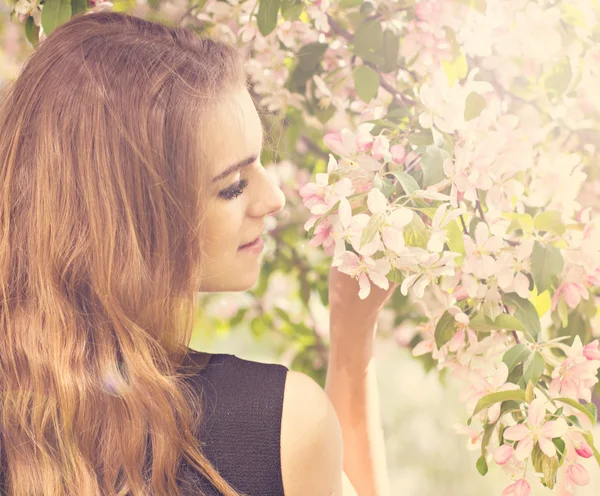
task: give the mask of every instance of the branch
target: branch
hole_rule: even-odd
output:
[[[479,200],[476,200],[476,207],[480,215],[482,220],[487,223],[484,213],[482,209],[481,204]]]
[[[462,214],[459,217],[462,225],[464,234],[468,236],[469,235],[464,218]]]

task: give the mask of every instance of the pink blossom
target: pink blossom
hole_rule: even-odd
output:
[[[367,298],[371,289],[369,279],[376,285],[385,290],[389,289],[389,281],[386,277],[390,269],[389,263],[385,258],[374,260],[369,257],[359,257],[355,254],[351,252],[344,252],[332,261],[332,265],[337,267],[340,272],[345,273],[358,280],[360,289],[359,293],[359,297],[363,299]]]
[[[395,145],[394,145],[390,148],[391,158],[394,163],[399,164],[403,164],[405,161],[406,156],[406,152],[404,146],[397,144]]]
[[[309,241],[309,245],[315,247],[322,245],[325,250],[329,255],[334,254],[330,251],[334,249],[334,240],[331,235],[332,235],[333,227],[328,219],[323,219],[315,229],[313,238]]]
[[[460,215],[464,213],[464,209],[455,209],[449,212],[447,212],[448,207],[450,207],[450,203],[444,203],[438,207],[431,222],[431,227],[430,238],[427,245],[428,250],[435,252],[442,252],[447,239],[448,232],[447,232],[446,227],[448,224],[456,220]]]
[[[589,343],[583,347],[583,355],[589,360],[600,360],[600,343],[598,339],[597,339]]]
[[[579,305],[581,298],[588,300],[589,294],[587,290],[580,283],[562,283],[557,289],[552,298],[552,310],[555,311],[557,307],[560,296],[562,295],[565,302],[569,308],[574,309]]]
[[[521,479],[516,482],[510,486],[506,487],[501,496],[529,496],[531,489],[529,484],[526,479]]]
[[[573,487],[573,485],[581,486],[585,486],[589,484],[590,480],[590,476],[586,469],[582,465],[578,463],[574,463],[569,466],[566,471],[565,482],[568,487]]]
[[[415,4],[415,14],[420,21],[435,25],[439,21],[440,15],[440,6],[437,2],[433,1],[426,1]]]
[[[493,275],[497,269],[497,265],[496,261],[492,255],[499,251],[503,244],[503,240],[496,236],[490,236],[489,228],[486,223],[480,222],[475,229],[475,242],[468,236],[464,236],[464,245],[466,254],[463,271],[468,274],[473,274],[476,278],[485,279]]]
[[[425,250],[415,247],[411,247],[405,252],[407,256],[403,256],[403,263],[411,264],[418,263],[417,273],[412,274],[405,278],[401,286],[401,293],[407,296],[409,288],[413,287],[413,294],[419,298],[422,298],[426,287],[440,276],[450,276],[454,275],[455,259],[458,254],[453,252],[445,252],[442,254],[434,253],[430,253]]]
[[[332,216],[332,223],[334,230],[331,235],[335,242],[334,256],[338,256],[346,251],[345,241],[350,242],[354,250],[358,253],[365,256],[371,256],[379,250],[383,248],[379,233],[376,233],[374,238],[371,242],[361,245],[362,232],[371,218],[366,214],[362,214],[352,215],[352,208],[347,198],[342,197],[339,200],[338,216]]]
[[[368,151],[372,148],[374,140],[373,136],[368,132],[367,127],[363,126],[355,133],[350,130],[345,128],[340,131],[327,133],[324,137],[324,144],[332,151],[339,156],[349,158],[354,158],[360,153],[364,153]]]
[[[328,180],[329,178],[328,174],[322,173],[318,173],[316,176],[316,183],[311,182],[304,185],[299,191],[299,193],[303,200],[304,204],[307,208],[312,209],[313,206],[322,204],[326,205],[325,197],[327,193]]]
[[[450,44],[446,38],[445,32],[441,29],[437,29],[424,22],[418,22],[414,19],[407,24],[407,33],[404,37],[400,49],[401,55],[407,60],[414,60],[411,68],[420,74],[425,74],[429,71],[433,71],[440,66],[442,60],[452,60],[452,49]]]
[[[576,447],[575,450],[576,451],[578,455],[584,458],[589,458],[593,456],[593,452],[591,448],[586,442],[582,441],[579,445],[579,447]]]
[[[506,382],[509,374],[508,367],[504,362],[500,362],[493,371],[493,375],[489,378],[483,371],[477,370],[472,370],[467,367],[460,367],[452,374],[469,385],[460,393],[460,398],[465,404],[466,410],[473,413],[479,399],[491,393],[519,389],[519,386],[513,383]],[[495,422],[499,417],[501,409],[501,403],[496,403],[487,408],[487,416],[490,422]]]
[[[568,426],[563,417],[553,421],[545,422],[546,411],[543,400],[538,398],[532,401],[529,406],[527,422],[512,426],[507,428],[504,433],[504,438],[508,440],[520,441],[515,451],[515,459],[522,461],[529,457],[535,444],[539,444],[540,448],[547,456],[551,457],[556,455],[556,449],[551,439],[563,436],[568,431]]]
[[[371,150],[371,154],[376,160],[380,160],[384,159],[389,162],[392,157],[389,149],[390,145],[389,141],[384,135],[380,135],[373,140],[373,144]]]
[[[499,465],[503,465],[509,461],[513,455],[514,451],[512,445],[508,444],[503,444],[497,448],[494,454],[494,461]]]
[[[552,375],[552,381],[549,387],[549,395],[556,398],[560,395],[577,400],[581,398],[588,402],[591,402],[591,389],[598,381],[597,372],[600,367],[600,360],[589,360],[584,355],[584,350],[579,336],[576,336],[572,346],[566,350],[567,357],[560,365],[553,370]]]

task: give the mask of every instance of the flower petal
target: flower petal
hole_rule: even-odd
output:
[[[541,430],[543,436],[551,439],[561,437],[567,432],[568,426],[566,422],[562,417],[558,419],[553,421],[546,422],[543,426]]]
[[[530,429],[524,424],[520,424],[513,426],[509,427],[505,430],[503,435],[505,439],[510,440],[520,441],[531,433]]]
[[[533,400],[529,406],[528,412],[529,424],[532,426],[538,427],[541,426],[545,419],[546,411],[543,401],[538,398]]]
[[[538,445],[539,443],[540,448],[548,457],[552,457],[556,455],[556,449],[554,444],[549,439],[544,437],[540,437],[538,440]]]
[[[522,461],[531,455],[534,443],[533,442],[533,435],[531,434],[526,437],[520,441],[515,451],[515,457],[518,461]]]

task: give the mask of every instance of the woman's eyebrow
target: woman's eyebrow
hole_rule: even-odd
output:
[[[256,155],[252,155],[230,166],[223,172],[218,175],[212,179],[212,183],[214,183],[241,169],[253,163],[257,160],[258,156]]]
[[[223,172],[218,175],[212,179],[212,183],[215,183],[233,173],[253,163],[258,159],[258,155],[252,155],[236,163],[231,165]],[[263,130],[262,134],[262,138],[261,145],[264,145],[265,139],[266,137]]]

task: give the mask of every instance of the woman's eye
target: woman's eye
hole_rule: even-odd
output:
[[[236,198],[241,194],[248,184],[248,179],[242,179],[235,185],[231,188],[224,190],[220,195],[222,199],[228,200],[232,200]]]

